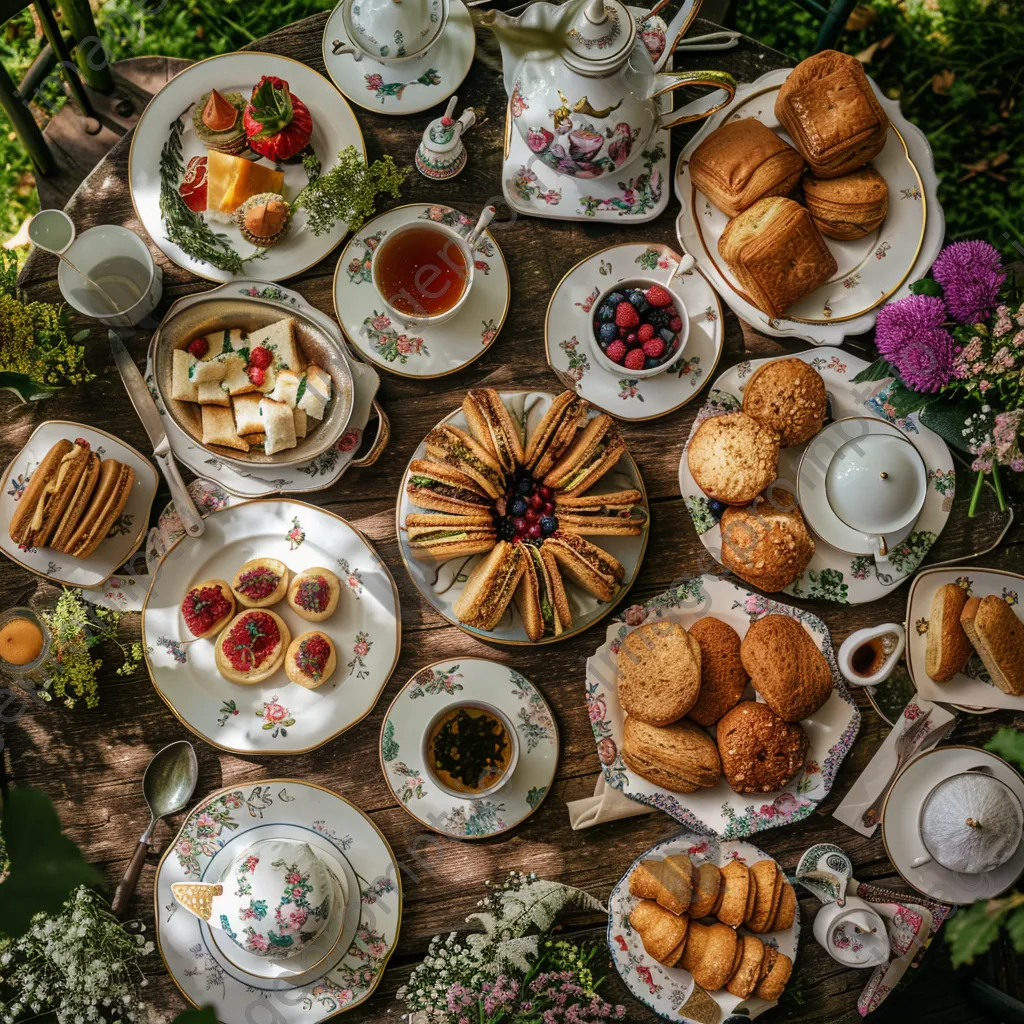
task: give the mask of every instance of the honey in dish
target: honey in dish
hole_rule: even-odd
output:
[[[873,676],[881,669],[884,663],[896,646],[896,637],[892,634],[887,633],[872,638],[859,645],[852,653],[850,663],[853,670],[857,675],[866,678]]]
[[[440,718],[433,728],[428,746],[434,773],[441,783],[453,790],[473,794],[495,785],[508,769],[512,755],[512,745],[504,724],[496,717],[483,709],[475,707],[454,707]]]
[[[469,271],[463,250],[450,236],[428,224],[417,224],[384,241],[381,245],[375,259],[374,272],[377,287],[393,308],[405,314],[421,316],[435,316],[447,312],[458,302],[465,290]]]
[[[28,664],[38,658],[43,646],[43,634],[37,625],[28,618],[13,618],[0,629],[0,658],[9,664],[19,666]]]

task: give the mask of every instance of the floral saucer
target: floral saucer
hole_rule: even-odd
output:
[[[142,637],[148,669],[156,690],[183,724],[217,748],[240,754],[297,754],[317,748],[359,722],[373,708],[398,659],[401,631],[397,589],[389,572],[366,538],[340,516],[307,504],[282,498],[242,502],[206,516],[203,536],[178,540],[157,564],[142,612]],[[315,626],[335,643],[338,666],[332,678],[314,690],[290,683],[282,667],[265,682],[241,686],[222,677],[216,668],[213,641],[191,638],[179,609],[189,585],[205,579],[232,579],[239,566],[253,558],[277,558],[295,573],[312,566],[331,567],[340,579],[343,593],[336,613]],[[293,637],[314,627],[282,602],[272,610],[284,619]]]
[[[258,1004],[282,1024],[310,1024],[359,1005],[372,995],[397,944],[402,912],[402,890],[399,868],[389,844],[368,816],[340,795],[316,785],[286,778],[218,790],[192,809],[157,867],[154,888],[157,945],[168,971],[184,997],[194,1006],[213,1005],[217,1020],[229,1024],[243,1024]],[[264,978],[242,970],[226,958],[212,938],[208,924],[180,908],[170,889],[173,883],[216,879],[227,862],[252,842],[270,837],[303,840],[343,870],[349,892],[343,941],[353,934],[340,957],[333,953],[320,976]]]
[[[350,54],[336,55],[333,51],[333,41],[348,42],[344,13],[347,3],[338,3],[326,23],[322,44],[322,55],[328,74],[341,93],[351,102],[375,113],[404,116],[425,110],[445,100],[459,88],[469,70],[475,50],[476,37],[469,11],[462,0],[450,0],[450,11],[447,23],[437,41],[422,58],[411,58],[398,64],[386,65],[367,59],[357,60]]]
[[[557,767],[559,744],[558,732],[552,711],[537,687],[515,670],[494,661],[472,658],[454,658],[434,663],[419,670],[397,695],[387,712],[381,732],[380,754],[385,780],[402,808],[420,823],[437,832],[463,839],[480,839],[507,831],[532,815],[548,793]],[[444,707],[474,701],[495,705],[518,730],[520,758],[507,785],[482,799],[459,799],[442,792],[419,764],[425,725]]]
[[[741,838],[766,830],[806,819],[830,791],[839,766],[852,745],[860,726],[860,714],[838,671],[827,625],[810,613],[764,597],[711,574],[689,580],[641,605],[631,606],[607,628],[606,639],[586,664],[586,698],[599,756],[608,784],[635,800],[659,808],[695,831],[716,834],[727,840]],[[779,792],[751,795],[735,793],[722,778],[716,785],[684,796],[666,790],[631,772],[620,755],[624,717],[617,693],[617,657],[623,638],[640,624],[664,618],[687,627],[709,614],[729,624],[743,638],[752,622],[768,614],[786,614],[804,625],[830,665],[835,691],[813,717],[800,722],[810,741],[805,767]],[[755,699],[752,686],[743,699]]]
[[[595,253],[574,266],[558,284],[549,303],[545,323],[545,341],[548,363],[565,383],[572,382],[579,393],[592,404],[621,419],[640,421],[665,415],[692,400],[714,372],[722,350],[724,336],[721,303],[705,277],[697,268],[675,277],[674,286],[683,294],[691,326],[681,360],[663,373],[644,379],[634,379],[624,367],[619,375],[608,372],[592,358],[591,311],[597,297],[619,279],[668,275],[678,263],[679,255],[667,247],[648,244],[621,244]]]
[[[637,858],[610,893],[607,944],[616,970],[635,998],[665,1019],[690,1024],[701,1024],[712,1018],[694,1009],[688,1014],[688,1001],[705,990],[696,989],[691,973],[681,968],[668,968],[654,960],[645,950],[639,935],[630,925],[629,916],[640,900],[629,892],[628,878],[640,861],[646,858],[685,854],[697,865],[708,862],[724,868],[733,859],[749,866],[772,857],[747,842],[729,841],[691,833],[684,833],[655,845]],[[743,1000],[722,989],[706,994],[718,1004],[722,1020],[734,1013],[737,1019],[754,1018],[777,1004],[754,996]],[[763,936],[764,942],[796,962],[800,929],[799,909],[789,929]]]
[[[888,400],[891,381],[855,383],[854,379],[869,363],[836,348],[821,348],[792,354],[815,368],[824,379],[832,420],[868,414],[890,422],[909,438],[925,460],[930,486],[921,512],[909,537],[891,549],[888,563],[877,563],[871,554],[850,554],[815,536],[815,552],[806,570],[783,592],[793,597],[856,604],[878,600],[914,573],[945,526],[952,507],[955,488],[955,472],[950,452],[939,436],[920,424],[916,414],[897,418]],[[701,541],[717,562],[721,560],[721,536],[719,521],[723,507],[707,498],[690,475],[685,446],[679,465],[679,487]],[[724,372],[715,381],[692,427],[690,438],[705,418],[741,409],[746,380],[769,359],[742,362]],[[799,462],[806,445],[782,448],[777,479],[796,495]]]
[[[58,584],[86,589],[101,587],[116,569],[133,556],[145,537],[158,484],[157,472],[152,462],[134,448],[106,431],[67,420],[49,420],[38,425],[0,478],[0,520],[4,525],[0,535],[0,552],[32,573]],[[22,549],[9,536],[8,525],[35,470],[49,450],[60,440],[72,441],[79,437],[88,442],[92,451],[104,458],[111,458],[131,467],[135,474],[133,486],[122,513],[106,538],[87,559],[77,559],[49,547]]]
[[[389,372],[408,377],[433,378],[453,373],[478,359],[494,341],[505,320],[510,300],[510,278],[504,257],[491,232],[486,230],[475,247],[474,278],[471,292],[457,315],[441,324],[406,330],[388,316],[372,280],[372,263],[377,247],[388,231],[417,219],[445,224],[465,236],[476,225],[476,218],[449,207],[413,204],[394,208],[364,224],[343,249],[334,276],[334,312],[347,339],[361,357]]]
[[[376,399],[380,377],[373,368],[350,357],[349,363],[354,385],[353,405],[347,428],[334,446],[306,464],[272,470],[241,469],[222,461],[199,446],[178,427],[163,405],[154,384],[154,347],[151,343],[147,359],[146,380],[161,416],[174,456],[199,477],[215,477],[218,485],[234,496],[248,498],[319,491],[331,486],[350,468],[371,466],[380,456],[390,437],[390,423]],[[237,280],[192,297],[191,302],[207,299],[217,290],[281,307],[283,315],[295,310],[313,321],[343,345],[337,324],[297,293],[279,285],[253,280]],[[362,457],[357,457],[366,429],[375,413],[378,421],[377,432],[371,447]],[[179,311],[191,303],[187,296],[176,304]]]

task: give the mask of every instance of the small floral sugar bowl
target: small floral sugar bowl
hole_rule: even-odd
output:
[[[312,848],[305,843],[284,839],[269,839],[253,843],[231,861],[218,883],[177,882],[172,885],[173,896],[187,910],[221,932],[249,954],[273,960],[285,960],[313,944],[330,947],[339,936],[325,934],[330,922],[335,922],[339,932],[343,914],[344,896],[330,869]]]
[[[462,171],[467,161],[467,152],[461,137],[475,124],[476,116],[473,108],[467,108],[456,120],[454,112],[458,97],[452,96],[443,116],[430,122],[424,133],[415,155],[415,166],[424,176],[437,180],[446,180],[454,177]]]

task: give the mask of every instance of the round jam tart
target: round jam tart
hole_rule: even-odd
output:
[[[288,590],[288,603],[299,616],[310,621],[323,621],[332,615],[337,607],[340,594],[340,581],[334,573],[323,567],[312,567],[301,572],[294,577]]]
[[[197,584],[188,590],[182,602],[181,609],[187,628],[196,638],[204,638],[214,635],[228,622],[235,612],[235,599],[227,581],[220,579],[211,579]]]
[[[290,631],[282,618],[273,612],[263,609],[248,609],[237,616],[226,626],[217,638],[215,654],[217,667],[223,677],[231,681],[246,684],[258,683],[270,677],[280,666],[291,640]]]
[[[310,689],[319,687],[329,679],[337,667],[336,649],[333,643],[324,633],[317,631],[309,631],[296,636],[289,645],[285,658],[285,671],[290,681]]]
[[[232,582],[231,588],[240,605],[249,608],[263,608],[271,606],[281,601],[287,592],[290,572],[286,565],[277,559],[267,558],[257,558],[245,562],[239,569]]]

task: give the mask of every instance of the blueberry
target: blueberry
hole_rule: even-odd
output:
[[[602,341],[609,343],[617,337],[619,332],[617,327],[614,322],[600,324],[599,332],[599,336]]]
[[[659,335],[665,342],[667,346],[672,342],[676,335],[677,334],[670,329],[666,327],[659,330]]]
[[[645,369],[652,369],[659,365],[659,361],[660,360],[648,357],[645,360]]]
[[[614,307],[625,300],[625,295],[622,293],[617,291],[612,293],[607,297],[606,302],[610,304]]]
[[[520,495],[528,495],[533,491],[534,485],[533,479],[528,475],[523,477],[519,480],[517,489]]]
[[[602,321],[610,321],[614,320],[615,310],[615,306],[609,302],[604,302],[599,308],[597,314],[597,318]]]
[[[727,506],[723,502],[711,499],[709,502],[708,506],[711,513],[717,522],[720,520]]]
[[[637,289],[632,289],[627,292],[627,297],[629,301],[640,314],[649,308],[649,304],[641,290]]]
[[[522,516],[526,512],[527,506],[525,500],[521,497],[517,497],[512,502],[510,508],[510,513],[514,516]]]
[[[558,520],[553,516],[543,516],[539,521],[540,528],[544,536],[549,536],[555,532],[558,528]]]
[[[504,517],[498,524],[497,532],[500,540],[510,541],[515,534],[515,528],[513,520]]]

